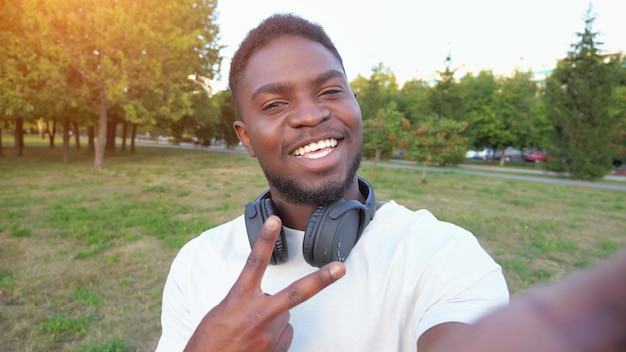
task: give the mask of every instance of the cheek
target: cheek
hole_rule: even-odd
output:
[[[346,123],[354,133],[359,133],[359,137],[362,129],[362,117],[360,107],[357,103],[351,105],[347,111],[348,113],[345,115],[347,120]]]
[[[271,126],[270,124],[258,124],[253,127],[255,132],[249,134],[251,148],[259,159],[268,159],[266,158],[280,151],[280,147],[281,140],[280,138],[281,134],[276,132],[275,126]]]

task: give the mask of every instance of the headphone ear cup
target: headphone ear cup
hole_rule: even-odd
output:
[[[286,238],[282,226],[279,235],[276,240],[274,248],[270,262],[272,264],[280,264],[287,261],[288,255],[288,250],[286,244]],[[272,215],[276,214],[275,209],[274,203],[271,199],[267,198],[268,199],[262,199],[260,202],[261,211],[264,219],[263,222]]]
[[[307,224],[304,235],[303,242],[303,246],[302,250],[304,259],[311,265],[320,267],[316,264],[315,251],[315,243],[321,227],[321,224],[327,208],[322,206],[317,206],[314,210]]]
[[[264,194],[258,198],[255,202],[248,203],[245,208],[245,219],[248,237],[251,248],[258,238],[259,233],[264,223],[270,216],[275,214],[275,207],[272,200]],[[281,227],[279,235],[276,240],[273,252],[269,262],[272,264],[280,264],[286,261],[288,257],[288,250],[286,244],[286,238],[284,232]]]

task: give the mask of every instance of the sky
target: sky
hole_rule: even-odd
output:
[[[476,74],[482,70],[492,70],[495,74],[508,76],[516,69],[539,71],[554,69],[557,60],[564,58],[578,38],[575,33],[585,31],[584,16],[589,6],[589,0],[387,0],[374,1],[353,0],[217,0],[217,22],[220,28],[220,44],[226,46],[221,52],[223,59],[220,79],[212,82],[214,92],[227,88],[229,66],[233,54],[249,30],[274,13],[294,13],[319,24],[325,29],[342,56],[348,79],[352,80],[359,75],[369,78],[373,67],[380,63],[391,69],[401,86],[406,80],[416,79],[433,80],[446,66],[445,60],[448,55],[452,58],[450,69],[457,69],[457,75],[463,75],[468,72]],[[623,17],[626,12],[626,0],[592,0],[592,12],[596,17],[592,29],[599,33],[596,40],[605,43],[599,47],[607,52],[626,52],[626,22]]]

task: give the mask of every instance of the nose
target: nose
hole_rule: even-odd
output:
[[[296,107],[292,112],[289,118],[289,125],[294,128],[307,127],[312,127],[330,118],[330,109],[325,104],[314,97],[303,97],[296,102]]]

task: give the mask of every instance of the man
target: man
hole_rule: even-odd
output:
[[[372,186],[357,176],[362,150],[361,112],[355,94],[349,86],[340,55],[321,27],[292,15],[276,15],[267,19],[248,34],[232,60],[229,84],[241,119],[233,126],[250,156],[257,158],[269,184],[269,191],[247,206],[243,216],[204,233],[186,245],[174,261],[164,289],[162,318],[163,332],[157,351],[383,351],[427,351],[449,333],[462,331],[485,313],[508,302],[508,291],[500,268],[485,252],[470,233],[454,225],[439,221],[426,210],[414,212],[392,201],[385,203],[375,202]]]

